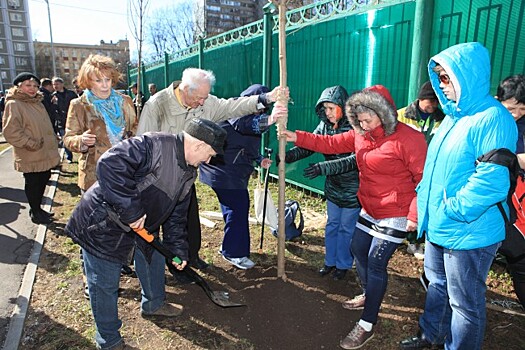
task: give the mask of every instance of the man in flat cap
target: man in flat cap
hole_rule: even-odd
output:
[[[127,257],[134,245],[138,248],[135,252],[135,266],[142,290],[141,313],[143,317],[156,316],[174,317],[182,314],[182,306],[167,302],[164,287],[165,258],[137,235],[124,229],[123,224],[135,229],[145,229],[157,237],[161,224],[163,228],[163,244],[183,261],[179,264],[173,263],[179,271],[187,265],[188,249],[186,223],[191,188],[197,176],[197,167],[223,151],[226,131],[209,120],[194,118],[188,122],[184,131],[178,134],[158,133],[149,133],[122,141],[102,155],[97,165],[97,181],[84,195],[74,211],[65,229],[66,233],[82,247],[92,310],[96,326],[96,341],[99,348],[120,349],[125,347],[119,330],[123,323],[118,318],[117,303],[121,266],[127,262]]]

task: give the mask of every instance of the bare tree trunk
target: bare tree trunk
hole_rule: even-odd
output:
[[[278,211],[280,214],[278,218],[278,238],[277,261],[277,269],[278,277],[282,277],[286,282],[285,265],[285,199],[285,161],[280,161],[278,169],[279,190],[278,193]],[[280,88],[287,88],[286,48],[286,0],[272,1],[277,4],[279,12],[279,56],[280,78]],[[284,160],[286,151],[286,137],[279,132],[282,130],[286,130],[288,117],[287,115],[278,120],[277,125],[279,141],[279,155],[280,159]],[[288,97],[281,94],[277,99],[275,105],[288,106]]]
[[[136,113],[138,119],[140,116],[140,111],[142,103],[141,89],[142,85],[141,83],[142,59],[142,45],[144,40],[143,33],[144,20],[147,7],[149,3],[149,0],[129,0],[129,15],[128,19],[130,26],[133,26],[132,31],[134,37],[137,42],[138,50],[137,78]]]

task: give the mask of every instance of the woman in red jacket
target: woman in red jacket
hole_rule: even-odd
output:
[[[342,134],[332,136],[324,135],[317,135],[301,131],[294,132],[284,131],[288,141],[295,142],[296,146],[327,154],[355,152],[359,171],[360,184],[358,194],[362,208],[350,249],[355,258],[357,270],[363,289],[363,293],[343,303],[343,307],[351,310],[364,309],[361,318],[350,333],[341,341],[340,346],[345,349],[357,349],[373,337],[373,325],[377,323],[378,313],[387,285],[387,269],[388,262],[398,246],[405,239],[407,232],[417,230],[416,195],[415,188],[422,176],[427,147],[423,134],[397,121],[397,112],[391,95],[385,87],[377,85],[353,94],[346,103],[346,114],[354,129]]]

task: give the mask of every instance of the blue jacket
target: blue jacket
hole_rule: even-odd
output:
[[[505,236],[504,220],[496,205],[499,201],[508,209],[505,202],[509,188],[509,176],[507,167],[486,163],[474,164],[477,158],[493,149],[500,148],[507,148],[514,152],[518,135],[516,125],[510,113],[495,99],[489,95],[491,66],[488,50],[478,43],[466,43],[453,46],[431,58],[428,68],[431,83],[437,95],[443,111],[446,115],[429,146],[422,179],[416,190],[417,194],[419,235],[426,234],[429,241],[448,249],[465,250],[485,247],[503,240]],[[447,99],[440,87],[439,75],[432,70],[437,64],[441,65],[449,76],[456,92],[456,102]]]

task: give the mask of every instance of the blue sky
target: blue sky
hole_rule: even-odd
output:
[[[128,25],[127,12],[128,0],[49,0],[53,37],[53,41],[57,43],[71,43],[95,45],[100,43],[100,40],[117,42],[118,40],[127,38],[130,42],[131,52],[135,51],[136,44]],[[49,42],[50,38],[47,5],[44,0],[28,0],[32,30],[33,40]],[[180,0],[149,0],[148,13],[156,8],[168,6]]]

